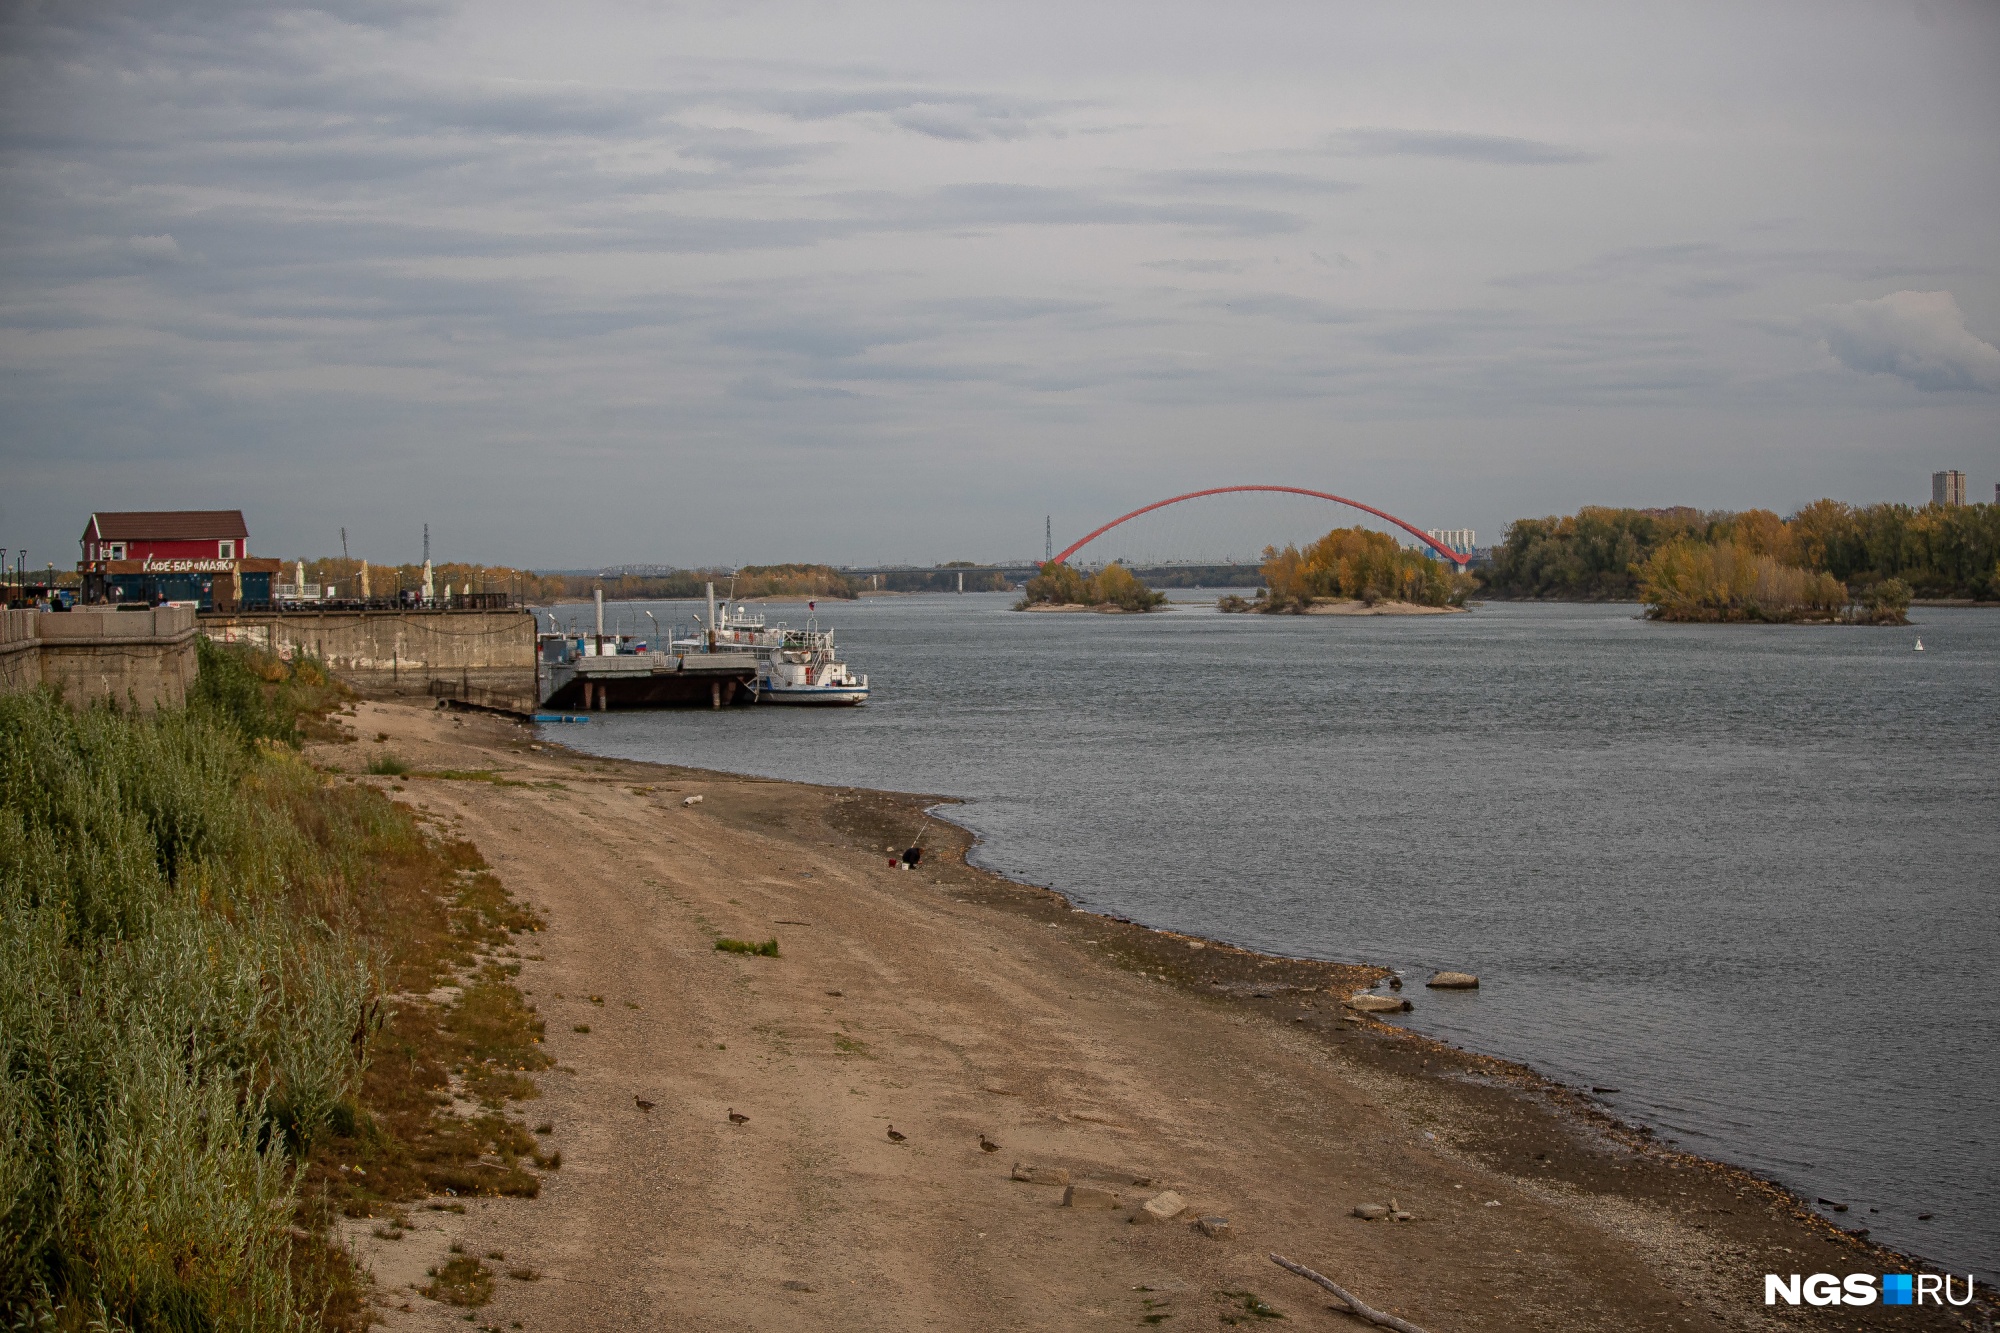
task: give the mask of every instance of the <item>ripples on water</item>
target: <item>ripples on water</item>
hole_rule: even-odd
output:
[[[1564,1082],[1618,1086],[1614,1106],[1690,1149],[1769,1172],[1802,1192],[1850,1203],[1840,1221],[1958,1270],[2000,1277],[2000,1172],[1991,1153],[2000,1084],[1994,888],[2000,884],[2000,612],[1918,608],[1915,629],[1653,625],[1628,606],[1490,605],[1470,615],[1370,619],[1226,617],[1192,604],[1152,617],[1012,614],[991,594],[834,603],[824,617],[878,694],[864,710],[626,713],[556,730],[565,742],[603,753],[812,781],[962,795],[987,867],[1061,890],[1082,905],[1281,953],[1480,973],[1479,993],[1415,992],[1414,1026],[1473,1048],[1524,1060]],[[771,618],[802,619],[803,607],[771,607]]]

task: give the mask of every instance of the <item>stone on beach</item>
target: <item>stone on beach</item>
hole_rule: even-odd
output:
[[[1411,1002],[1406,999],[1363,993],[1349,997],[1345,1002],[1347,1007],[1363,1012],[1393,1012],[1406,1011],[1412,1008]]]
[[[1474,974],[1457,971],[1440,971],[1433,975],[1426,984],[1428,988],[1447,989],[1476,989],[1479,985],[1479,978]]]
[[[1377,1203],[1364,1203],[1353,1207],[1352,1216],[1370,1221],[1379,1220],[1390,1215],[1390,1210],[1387,1206]]]
[[[1012,1179],[1029,1183],[1056,1186],[1067,1186],[1070,1182],[1069,1172],[1064,1168],[1039,1167],[1016,1162],[1013,1167],[1011,1174]]]
[[[1175,1191],[1167,1190],[1146,1201],[1132,1216],[1131,1221],[1136,1224],[1155,1224],[1168,1222],[1182,1214],[1187,1206],[1183,1198]]]
[[[1216,1239],[1226,1239],[1231,1233],[1229,1218],[1218,1216],[1208,1216],[1196,1219],[1195,1227],[1208,1237]]]
[[[1116,1209],[1119,1205],[1118,1195],[1108,1189],[1086,1185],[1071,1185],[1066,1188],[1061,1206],[1084,1209]]]

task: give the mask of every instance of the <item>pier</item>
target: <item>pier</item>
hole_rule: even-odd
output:
[[[756,699],[757,661],[752,653],[695,653],[680,655],[662,652],[570,656],[543,662],[540,705],[550,708],[601,711],[609,709],[705,706],[716,708]]]
[[[603,590],[597,591],[595,631],[542,634],[537,655],[537,695],[541,707],[603,711],[613,708],[720,707],[741,702],[755,702],[758,692],[758,661],[755,653],[718,647],[713,629],[716,619],[712,584],[706,651],[631,651],[624,636],[605,634]]]

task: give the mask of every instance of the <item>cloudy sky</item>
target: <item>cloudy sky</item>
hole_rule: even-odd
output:
[[[2000,3],[1333,4],[768,4],[94,3],[0,5],[0,544],[68,563],[91,509],[243,506],[261,554],[337,552],[410,560],[428,520],[438,555],[549,566],[812,558],[851,562],[1020,557],[1128,508],[1184,489],[1251,481],[1325,488],[1488,541],[1512,518],[1595,503],[1794,507],[1814,498],[1926,500],[1931,470],[1956,465],[1990,499],[2000,462]]]

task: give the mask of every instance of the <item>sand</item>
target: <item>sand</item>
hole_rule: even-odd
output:
[[[553,1069],[525,1118],[551,1121],[564,1161],[535,1200],[468,1200],[463,1215],[414,1207],[405,1239],[379,1240],[365,1221],[345,1227],[388,1329],[463,1329],[466,1316],[414,1291],[455,1242],[501,1274],[480,1326],[536,1330],[1221,1328],[1252,1293],[1302,1328],[1360,1328],[1326,1296],[1267,1260],[1280,1251],[1428,1330],[1766,1327],[1761,1273],[1886,1271],[1879,1255],[1746,1176],[1652,1147],[1579,1097],[1546,1089],[1523,1072],[1344,1014],[1339,1001],[1372,971],[1275,960],[1073,911],[1058,897],[967,868],[963,832],[932,821],[920,871],[891,870],[887,851],[917,834],[923,800],[582,758],[499,718],[364,702],[351,722],[358,744],[314,746],[313,758],[352,772],[385,749],[426,769],[488,770],[561,788],[410,778],[400,798],[475,841],[506,885],[547,917],[519,981],[546,1018]],[[1115,1210],[1062,1207],[1062,1189],[1009,1179],[1015,1162],[1057,1168],[1117,1194]],[[1229,1233],[1129,1222],[1136,1205],[1170,1186]],[[779,958],[736,957],[713,948],[716,935],[781,940]],[[1905,1328],[1947,1327],[1926,1311],[1841,1311]],[[1414,1220],[1363,1222],[1351,1209],[1394,1199]]]
[[[1398,601],[1385,601],[1369,604],[1360,600],[1315,599],[1303,614],[1309,615],[1386,616],[1451,614],[1464,612],[1467,608],[1454,606],[1434,606]]]

